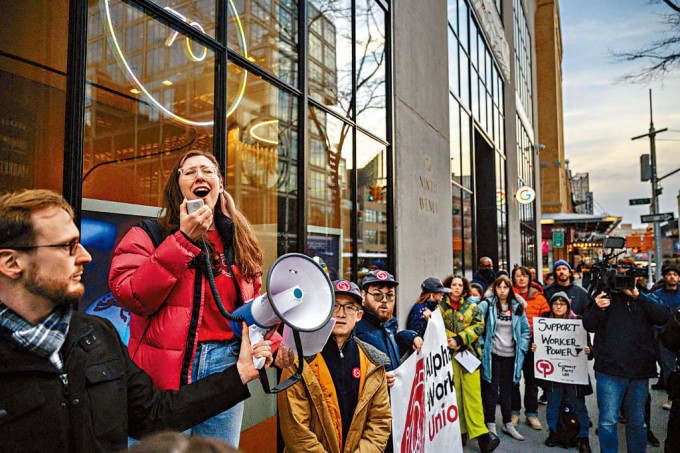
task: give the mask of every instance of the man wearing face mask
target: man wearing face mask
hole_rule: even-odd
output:
[[[586,290],[580,286],[573,283],[572,269],[568,262],[561,259],[556,261],[553,267],[553,272],[555,279],[554,283],[544,288],[544,295],[547,300],[550,300],[554,294],[561,291],[567,294],[570,300],[571,306],[571,310],[577,315],[582,315],[585,308],[589,301],[588,294]]]
[[[493,270],[493,261],[488,257],[482,257],[479,261],[478,270],[473,276],[471,283],[475,283],[480,284],[483,288],[485,292],[491,284],[495,281],[496,275]]]

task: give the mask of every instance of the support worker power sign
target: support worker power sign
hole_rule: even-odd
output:
[[[534,327],[534,341],[536,345],[536,350],[534,356],[534,375],[538,379],[562,383],[588,385],[587,355],[585,351],[587,344],[587,333],[583,327],[581,319],[562,319],[535,317],[533,321]]]
[[[459,416],[450,351],[447,346],[446,332],[440,310],[436,309],[432,314],[423,338],[424,342],[420,354],[413,353],[399,368],[394,370],[396,381],[390,392],[393,419],[392,426],[394,449],[396,453],[450,452],[463,452],[460,433]]]

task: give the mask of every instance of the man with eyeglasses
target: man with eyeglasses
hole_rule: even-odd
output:
[[[154,389],[151,378],[134,364],[112,324],[107,320],[77,312],[74,308],[85,292],[81,279],[85,265],[91,261],[91,256],[79,242],[80,234],[73,221],[74,211],[60,195],[47,190],[27,190],[0,195],[0,383],[0,444],[3,451],[96,452],[122,451],[127,447],[128,435],[137,438],[165,429],[184,430],[231,407],[249,396],[246,383],[259,376],[251,357],[266,357],[267,366],[272,362],[270,342],[257,343],[252,349],[245,330],[237,365],[218,373],[175,391],[164,392]]]
[[[390,372],[401,364],[401,357],[412,349],[419,351],[422,346],[423,340],[415,331],[409,330],[398,331],[398,321],[393,315],[396,302],[396,295],[395,290],[398,283],[391,274],[383,270],[375,270],[367,273],[362,282],[362,295],[365,312],[361,320],[357,323],[356,334],[358,338],[372,345],[384,353],[389,357],[390,363],[387,367],[387,379],[388,387],[392,387],[395,382],[394,374]]]
[[[362,317],[362,297],[357,284],[345,280],[334,281],[335,303],[333,317],[336,321],[332,334],[323,350],[307,360],[310,366],[303,368],[302,380],[278,395],[278,411],[282,435],[288,452],[326,451],[330,452],[355,451],[385,451],[391,428],[391,411],[386,382],[385,366],[389,359],[374,347],[356,338],[353,333],[355,325]],[[286,379],[296,370],[294,366],[283,371],[282,379]]]

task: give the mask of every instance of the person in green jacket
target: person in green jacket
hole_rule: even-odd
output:
[[[479,299],[469,297],[470,293],[470,282],[463,276],[449,276],[443,282],[444,286],[451,289],[450,293],[445,295],[443,300],[439,304],[447,334],[449,350],[454,358],[458,354],[467,351],[481,361],[482,355],[480,338],[484,330],[484,323],[482,313],[476,303]],[[491,452],[498,447],[500,440],[494,433],[490,433],[485,424],[481,391],[480,371],[479,367],[470,373],[455,359],[451,361],[453,369],[461,432],[468,435],[470,439],[477,438],[481,452]]]

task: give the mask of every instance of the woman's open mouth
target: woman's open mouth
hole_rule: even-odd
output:
[[[193,192],[197,197],[202,198],[206,197],[210,192],[210,189],[205,187],[200,187],[196,189]]]

